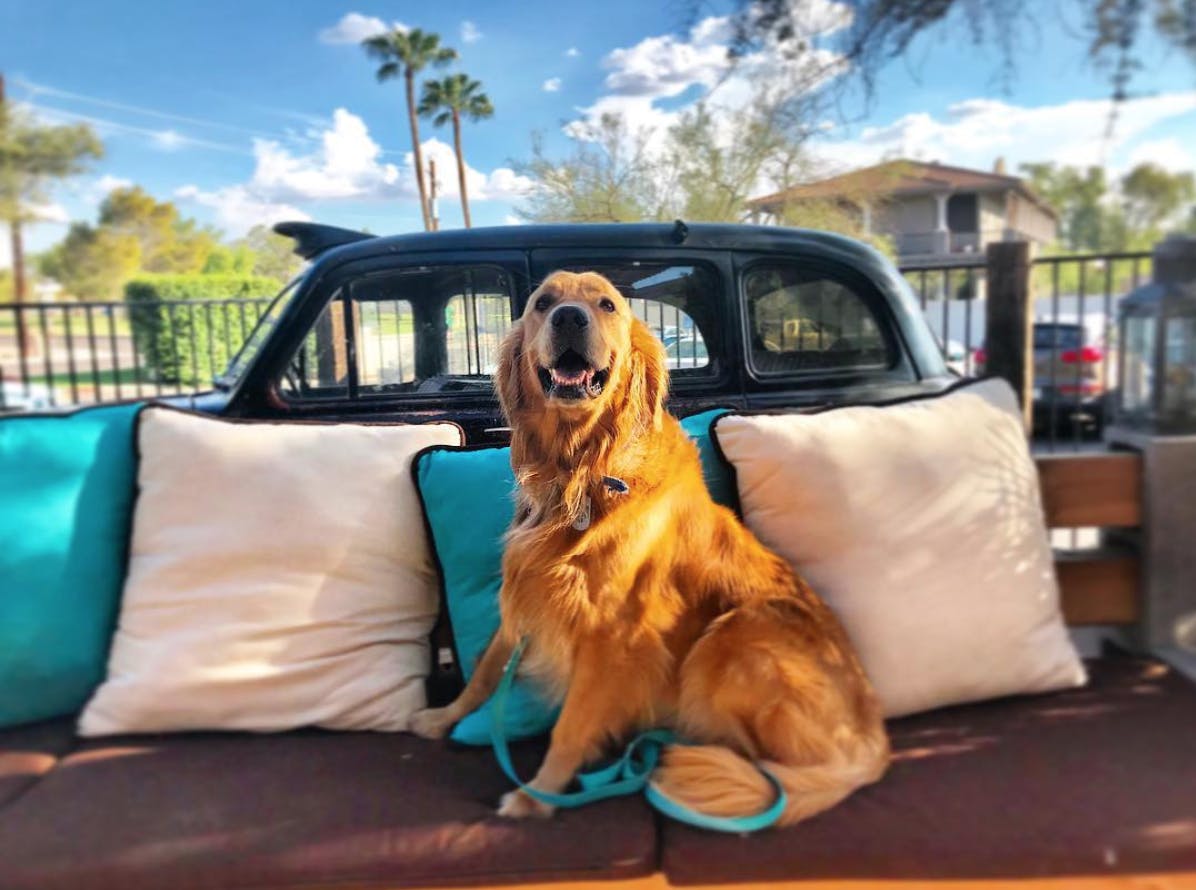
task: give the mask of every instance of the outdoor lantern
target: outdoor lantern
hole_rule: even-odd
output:
[[[1173,235],[1155,247],[1153,281],[1133,291],[1121,301],[1119,359],[1120,396],[1117,407],[1118,421],[1122,426],[1160,433],[1196,433],[1196,237]]]

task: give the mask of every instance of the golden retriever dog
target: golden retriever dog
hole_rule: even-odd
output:
[[[642,728],[667,726],[695,745],[670,745],[653,777],[662,792],[694,810],[716,816],[750,815],[768,807],[775,792],[753,763],[765,764],[786,789],[788,804],[780,824],[791,824],[824,810],[884,774],[890,754],[879,703],[838,620],[812,590],[707,493],[696,447],[664,407],[668,377],[663,347],[615,288],[597,273],[555,272],[542,283],[502,344],[495,385],[512,429],[512,462],[519,485],[517,509],[504,552],[500,628],[461,695],[447,707],[418,712],[412,728],[423,736],[437,738],[489,698],[517,641],[528,639],[523,670],[564,701],[547,754],[529,787],[559,794],[585,763]],[[520,790],[503,797],[498,813],[506,817],[549,816],[553,809]]]

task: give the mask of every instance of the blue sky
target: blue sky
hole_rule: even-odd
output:
[[[457,67],[482,81],[496,108],[495,117],[464,132],[476,225],[510,222],[525,184],[509,168],[512,160],[528,157],[532,130],[543,132],[554,151],[568,148],[562,126],[606,110],[619,110],[638,126],[661,126],[687,104],[703,96],[729,106],[742,100],[749,78],[723,77],[725,28],[717,2],[704,4],[698,21],[683,22],[684,3],[617,0],[575,5],[537,0],[435,4],[274,0],[145,3],[141,0],[0,0],[0,57],[11,97],[29,104],[48,121],[90,120],[104,139],[108,154],[90,173],[58,191],[28,240],[35,251],[61,237],[68,219],[90,219],[107,188],[130,181],[177,202],[184,212],[235,235],[257,222],[298,215],[385,233],[419,228],[400,84],[378,84],[357,39],[380,21],[435,30],[462,55]],[[1183,59],[1147,44],[1143,56],[1153,61],[1137,78],[1112,140],[1103,139],[1109,84],[1084,61],[1079,20],[1045,18],[1018,55],[1017,73],[1007,89],[999,83],[996,51],[948,31],[918,41],[907,56],[885,67],[870,103],[850,98],[845,107],[850,123],[832,119],[813,151],[828,172],[897,155],[990,169],[995,158],[1107,164],[1115,170],[1148,158],[1178,169],[1196,164],[1196,70]],[[424,123],[423,140],[441,162],[443,226],[460,225],[448,132]],[[835,29],[844,11],[834,0],[795,0],[812,34]],[[762,57],[758,71],[778,72]]]

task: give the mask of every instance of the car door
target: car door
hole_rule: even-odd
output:
[[[824,257],[789,254],[739,252],[734,257],[744,357],[746,402],[752,408],[794,407],[888,399],[917,392],[918,377],[905,350],[897,324],[885,296],[867,276],[852,267]]]
[[[326,274],[298,312],[294,313],[267,363],[266,403],[254,412],[260,415],[326,419],[362,419],[407,422],[447,419],[462,424],[470,441],[492,440],[503,425],[491,379],[501,340],[513,321],[516,297],[527,290],[527,256],[521,251],[453,251],[361,260],[341,265]]]

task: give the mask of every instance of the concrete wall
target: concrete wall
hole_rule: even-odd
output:
[[[1034,203],[1015,193],[1011,193],[1008,202],[1010,211],[1008,226],[1023,236],[1040,244],[1048,244],[1056,241],[1057,231],[1057,223],[1053,218]]]
[[[935,199],[929,196],[913,196],[893,198],[882,203],[873,210],[873,230],[885,234],[918,234],[934,231],[937,224],[937,209]]]
[[[983,193],[979,195],[979,227],[985,244],[991,241],[1002,240],[1006,225],[1006,204],[1004,193],[1000,192],[993,193]]]

